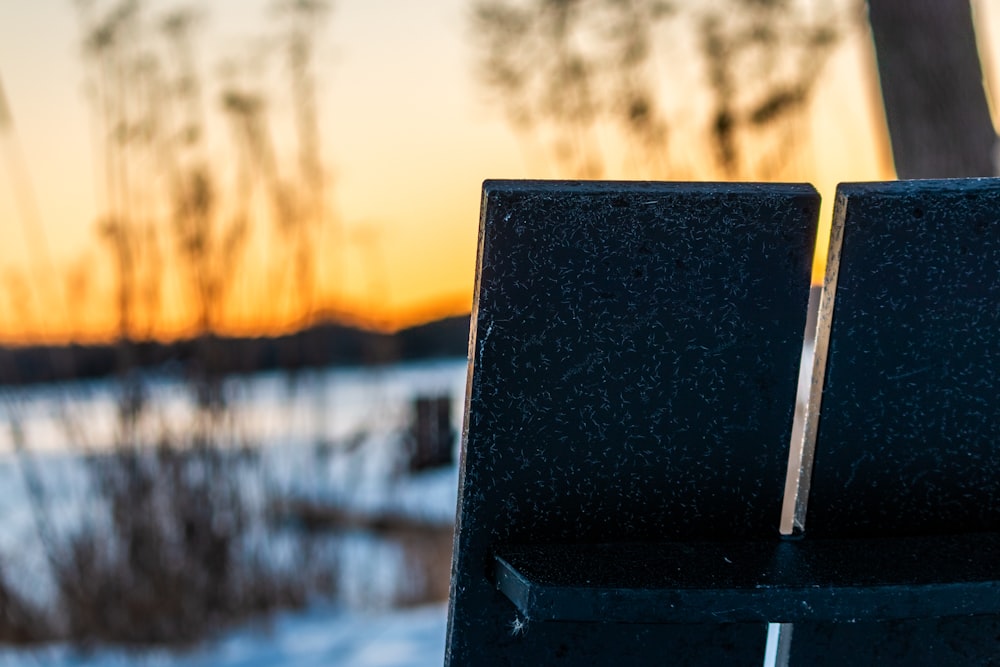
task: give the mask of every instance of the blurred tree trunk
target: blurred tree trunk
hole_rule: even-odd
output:
[[[901,179],[993,176],[997,171],[994,160],[996,138],[985,93],[969,0],[869,0],[869,18],[873,35],[883,98],[897,176]]]

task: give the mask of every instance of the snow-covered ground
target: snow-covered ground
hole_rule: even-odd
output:
[[[448,395],[452,397],[454,425],[460,425],[467,366],[463,358],[382,366],[307,370],[292,375],[275,371],[231,378],[224,386],[227,407],[240,432],[251,444],[287,446],[345,442],[360,433],[376,436],[396,432],[408,419],[411,399],[419,395]],[[41,385],[24,389],[0,388],[0,455],[14,451],[13,424],[17,424],[31,448],[38,452],[97,451],[112,444],[118,424],[119,398],[118,384],[111,379]],[[147,412],[143,422],[152,435],[185,421],[192,411],[190,390],[177,375],[151,375],[143,385],[145,399],[156,408]]]
[[[139,665],[153,667],[438,667],[443,664],[446,622],[446,606],[436,605],[381,614],[352,613],[330,609],[314,609],[295,614],[283,614],[266,624],[237,629],[223,637],[182,654],[160,651],[142,654],[110,649],[96,649],[86,653],[67,646],[53,646],[28,651],[0,650],[0,666],[19,667],[121,667],[125,665]]]
[[[401,472],[400,433],[408,418],[412,400],[419,395],[450,395],[454,430],[460,432],[466,374],[465,360],[447,360],[386,367],[311,371],[292,378],[277,372],[238,379],[227,387],[228,407],[247,440],[261,448],[261,470],[267,471],[267,485],[287,496],[330,504],[358,512],[382,512],[413,517],[435,524],[446,524],[454,519],[457,484],[457,466],[409,476]],[[69,646],[52,646],[30,651],[0,650],[0,665],[98,666],[135,664],[176,666],[197,665],[340,665],[413,667],[443,663],[446,608],[440,605],[393,611],[406,555],[398,546],[360,535],[348,537],[339,561],[340,600],[333,606],[282,615],[266,623],[237,629],[217,640],[182,655],[159,652],[142,656],[107,648],[83,654]],[[56,530],[69,530],[93,510],[87,479],[77,455],[81,441],[86,451],[100,451],[113,441],[118,403],[115,384],[101,381],[39,387],[13,392],[4,389],[0,412],[0,561],[8,578],[28,585],[29,597],[45,599],[45,567],[20,463],[12,455],[16,437],[22,434],[34,453],[30,460],[45,482],[47,513]],[[156,406],[147,425],[151,433],[167,424],[182,424],[191,412],[190,395],[177,380],[162,376],[147,383],[150,403]]]

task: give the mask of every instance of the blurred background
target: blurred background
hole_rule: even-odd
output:
[[[997,174],[992,95],[1000,88],[1000,5],[984,0],[472,0],[212,0],[37,0],[0,3],[0,640],[0,654],[12,664],[120,664],[152,655],[171,664],[441,664],[481,187],[484,178],[808,181],[820,189],[828,222],[836,182]]]

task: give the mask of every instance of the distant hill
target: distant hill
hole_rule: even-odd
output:
[[[110,376],[124,368],[169,370],[179,372],[206,372],[214,374],[234,374],[276,369],[292,370],[328,366],[379,364],[434,358],[464,357],[468,350],[469,316],[456,316],[386,334],[333,323],[323,323],[289,335],[256,338],[215,337],[185,340],[167,343],[148,341],[128,344],[9,347],[0,347],[0,385],[15,385]]]

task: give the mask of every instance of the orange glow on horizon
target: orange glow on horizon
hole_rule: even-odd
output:
[[[313,303],[306,309],[283,273],[294,271],[294,261],[260,271],[274,260],[274,232],[259,232],[231,272],[230,294],[219,315],[218,332],[224,335],[284,334],[312,322],[334,319],[386,332],[442,317],[468,313],[472,303],[481,183],[488,178],[550,178],[559,175],[507,126],[498,109],[486,104],[474,78],[465,1],[409,3],[398,0],[346,0],[335,4],[319,58],[319,103],[323,148],[329,156],[329,208],[337,226],[316,242],[317,279]],[[94,127],[82,86],[82,68],[78,60],[78,31],[71,8],[43,2],[0,6],[0,70],[57,275],[47,276],[28,260],[24,215],[12,195],[7,166],[0,164],[0,343],[108,341],[118,337],[114,258],[95,230],[102,197],[94,151]],[[813,182],[823,196],[822,223],[828,229],[836,182],[893,179],[869,36],[860,29],[844,41],[826,68],[812,104],[794,180]],[[175,270],[161,276],[162,297],[135,314],[134,335],[162,339],[189,337],[195,331],[190,281]],[[200,42],[220,48],[239,45],[233,24],[252,35],[265,13],[232,0],[218,2]],[[283,125],[275,138],[276,147],[295,158],[293,134]],[[628,167],[609,165],[605,178],[636,179]],[[279,95],[271,101],[276,113],[291,113]],[[161,242],[163,253],[173,252],[165,237]],[[815,266],[812,279],[822,278],[822,267]],[[157,0],[156,6],[172,6],[171,0]],[[223,157],[227,148],[212,146]]]

